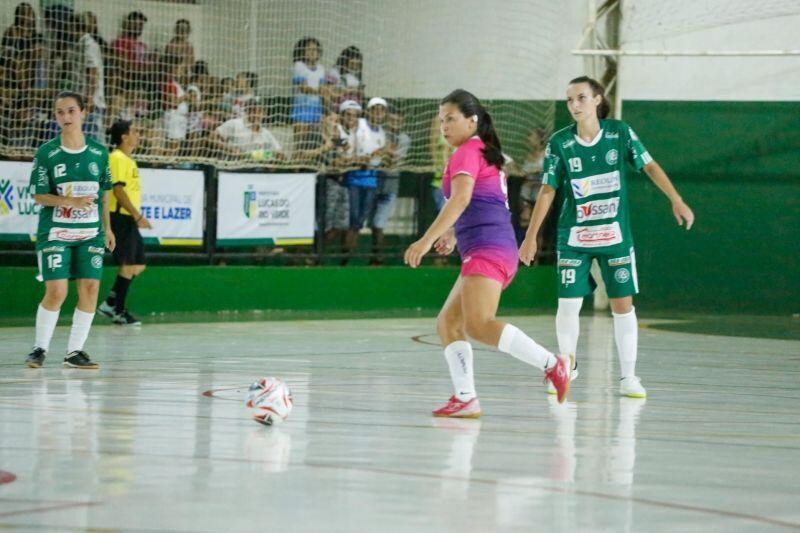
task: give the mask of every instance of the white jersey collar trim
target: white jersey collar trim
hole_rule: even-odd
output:
[[[596,136],[589,142],[587,142],[580,137],[577,133],[574,136],[577,143],[585,147],[591,147],[595,145],[599,142],[602,137],[604,129],[602,127],[598,132]]]
[[[71,154],[78,154],[82,153],[88,148],[88,144],[86,144],[80,149],[72,149],[68,148],[62,144],[60,147],[64,152]]]

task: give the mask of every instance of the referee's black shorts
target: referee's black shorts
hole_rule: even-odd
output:
[[[111,228],[116,238],[116,246],[112,254],[114,260],[117,265],[141,265],[145,264],[144,242],[136,222],[132,216],[114,212],[110,213]]]

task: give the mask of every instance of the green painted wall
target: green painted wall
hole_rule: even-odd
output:
[[[153,267],[134,281],[128,303],[131,309],[143,315],[151,313],[178,313],[258,310],[327,313],[334,317],[355,316],[363,312],[384,312],[390,315],[423,313],[432,314],[440,308],[458,275],[458,269],[453,267],[422,267],[415,270],[405,267],[313,267]],[[6,319],[30,318],[31,324],[43,292],[42,284],[35,281],[33,268],[7,267],[2,269],[3,282],[0,286],[0,325]],[[522,269],[514,283],[504,294],[501,309],[510,312],[524,312],[528,310],[554,308],[556,300],[553,269],[548,267]],[[105,295],[116,273],[110,268],[105,270],[101,294]],[[74,306],[74,288],[62,315],[68,316]]]

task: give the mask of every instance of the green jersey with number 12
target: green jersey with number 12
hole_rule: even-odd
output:
[[[104,192],[111,189],[111,177],[108,165],[108,150],[93,139],[86,138],[86,144],[82,150],[70,150],[61,145],[61,136],[57,137],[39,147],[34,160],[31,179],[35,194],[50,194],[69,197],[90,196],[96,198],[95,203],[85,209],[64,206],[44,207],[40,210],[37,237],[38,245],[48,242],[72,243],[86,241],[98,237],[102,238],[104,233],[102,216]]]
[[[577,136],[577,125],[572,125],[553,134],[547,147],[544,165],[543,183],[557,189],[560,206],[557,246],[559,250],[571,250],[604,254],[628,253],[633,244],[629,221],[626,164],[631,163],[638,171],[653,160],[630,126],[619,120],[601,119],[598,135],[589,143]]]

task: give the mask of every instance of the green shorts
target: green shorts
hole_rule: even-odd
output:
[[[634,295],[638,293],[638,283],[634,248],[630,247],[628,255],[600,255],[589,252],[585,253],[568,250],[558,251],[557,270],[559,287],[558,294],[559,298],[578,298],[586,296],[594,290],[595,286],[590,275],[591,264],[593,259],[597,259],[609,298],[620,298]]]
[[[76,243],[50,242],[44,242],[37,246],[37,257],[40,275],[44,281],[67,279],[101,279],[105,249],[103,240],[94,238],[88,241]]]

